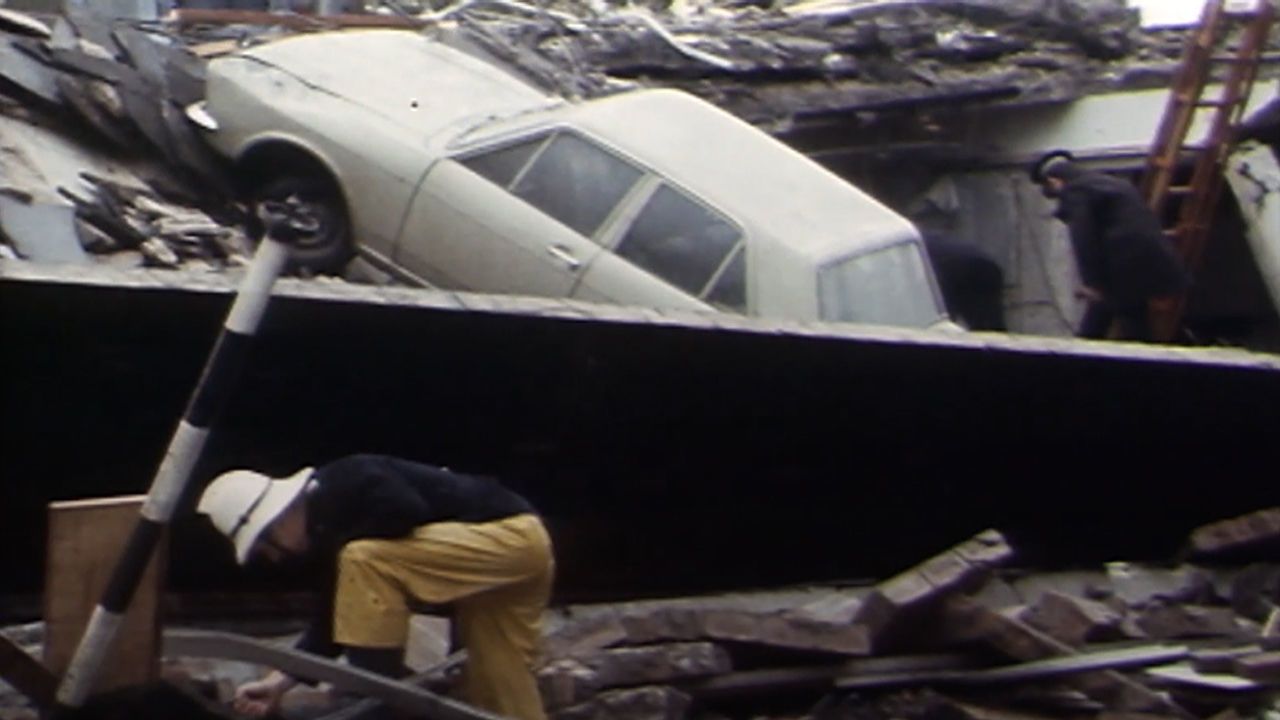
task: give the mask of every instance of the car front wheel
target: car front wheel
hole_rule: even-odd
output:
[[[290,246],[288,272],[305,275],[322,274],[340,274],[353,253],[349,223],[342,196],[333,183],[315,179],[287,176],[270,181],[262,186],[251,196],[254,206],[263,201],[285,201],[292,197],[308,206],[315,221],[314,230],[303,233]],[[262,234],[259,227],[256,234]]]

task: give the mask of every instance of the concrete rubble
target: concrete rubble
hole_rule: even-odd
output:
[[[1280,710],[1280,566],[1275,560],[1280,541],[1277,507],[1194,529],[1179,557],[1161,565],[1115,562],[1099,567],[1040,572],[1017,568],[1018,554],[998,531],[988,530],[876,584],[762,589],[755,592],[556,607],[549,613],[539,680],[549,715],[557,720],[637,720],[695,718],[961,718],[966,720],[1064,718],[1162,718],[1273,719]],[[166,657],[163,676],[217,714],[237,684],[263,671],[249,663]],[[462,655],[449,655],[448,623],[441,617],[416,616],[407,661],[435,692],[450,692]],[[296,717],[353,717],[350,701],[335,712],[323,686],[292,695],[285,715]],[[7,641],[37,656],[43,636],[41,623],[0,630]],[[16,720],[36,717],[28,699],[12,691],[0,697],[0,717]]]

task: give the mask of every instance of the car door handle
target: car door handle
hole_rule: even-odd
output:
[[[558,245],[547,246],[547,252],[552,256],[564,263],[572,270],[576,270],[581,267],[582,262],[578,259],[568,250],[562,246]]]

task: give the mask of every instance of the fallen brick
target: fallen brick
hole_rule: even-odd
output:
[[[1235,673],[1248,679],[1261,682],[1272,683],[1280,682],[1280,652],[1264,652],[1235,659],[1233,663]]]
[[[711,639],[739,641],[793,649],[822,651],[850,655],[869,655],[872,648],[866,626],[828,623],[780,614],[765,614],[740,611],[711,611],[704,614],[702,624],[706,636]]]
[[[1107,563],[1107,571],[1114,593],[1131,608],[1138,608],[1157,600],[1177,602],[1202,602],[1214,594],[1212,579],[1205,570],[1189,566],[1168,569],[1147,567],[1125,562]]]
[[[584,703],[553,713],[552,720],[601,720],[605,718],[612,720],[683,720],[691,702],[690,696],[673,688],[662,686],[607,691]]]
[[[998,532],[989,529],[971,539],[879,584],[859,605],[852,615],[852,622],[867,627],[873,644],[885,639],[904,616],[926,609],[950,594],[977,589],[989,577],[992,567],[1011,558],[1014,552]]]
[[[995,612],[963,598],[956,597],[949,599],[944,608],[947,623],[953,635],[977,639],[1015,659],[1028,661],[1077,653],[1068,645],[1022,622]],[[1063,679],[1065,683],[1113,710],[1175,712],[1182,715],[1186,712],[1167,699],[1116,671],[1107,670],[1080,673]]]
[[[545,657],[552,659],[569,657],[618,644],[627,639],[627,632],[617,617],[612,613],[581,620],[569,620],[557,631],[549,634],[543,639],[542,648]]]
[[[1151,638],[1162,639],[1235,636],[1240,629],[1234,612],[1229,608],[1192,605],[1177,605],[1155,604],[1143,609],[1135,619],[1135,623]]]
[[[1117,639],[1124,635],[1120,627],[1124,616],[1104,603],[1050,591],[1042,594],[1034,603],[1019,614],[1018,619],[1060,641],[1074,648],[1089,642]]]
[[[1191,533],[1189,541],[1191,550],[1196,556],[1211,556],[1251,547],[1274,541],[1280,541],[1280,507],[1258,510],[1252,513],[1212,523],[1198,528]]]
[[[581,659],[582,663],[596,673],[598,687],[614,687],[628,685],[647,685],[681,679],[696,678],[729,672],[733,667],[728,653],[722,648],[708,642],[693,642],[602,650]]]

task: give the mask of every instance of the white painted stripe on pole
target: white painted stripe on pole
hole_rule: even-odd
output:
[[[83,636],[58,688],[56,699],[59,704],[69,707],[78,707],[82,706],[92,690],[91,686],[123,619],[123,615],[108,611],[100,605],[94,609]]]
[[[209,430],[191,425],[184,419],[179,424],[153,481],[140,514],[147,519],[160,524],[166,524],[175,514],[176,508],[203,448]]]
[[[260,244],[250,265],[237,297],[224,325],[228,330],[247,335],[253,335],[269,301],[272,285],[283,270],[288,256],[288,247],[276,240],[264,239]]]

